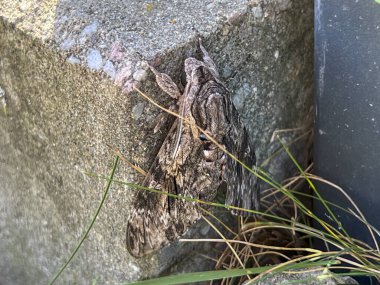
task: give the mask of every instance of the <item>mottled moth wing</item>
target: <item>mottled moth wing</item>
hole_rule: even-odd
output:
[[[193,136],[191,128],[186,125],[182,126],[180,141],[175,157],[172,156],[176,143],[180,120],[177,120],[165,140],[143,184],[148,187],[158,189],[169,193],[211,201],[216,193],[215,187],[221,183],[221,171],[214,171],[218,163],[213,162],[209,163],[205,162],[203,156],[204,142],[197,137]],[[200,214],[195,203],[169,197],[145,191],[139,191],[127,226],[127,249],[134,257],[139,257],[159,249],[180,236],[196,221],[200,218]],[[219,165],[218,170],[223,166]]]
[[[191,197],[207,201],[213,200],[220,186],[227,183],[227,194],[226,203],[235,206],[253,209],[258,209],[256,182],[256,177],[244,169],[204,135],[199,132],[195,125],[201,128],[221,145],[249,167],[253,167],[255,163],[255,158],[253,146],[233,104],[228,91],[220,79],[215,65],[205,49],[200,45],[203,56],[203,62],[191,57],[185,60],[185,68],[187,83],[182,96],[178,92],[178,88],[168,75],[160,73],[151,67],[160,87],[173,98],[179,98],[179,113],[187,120],[176,119],[145,179],[144,186],[179,195]],[[127,249],[134,257],[139,257],[159,249],[180,236],[187,230],[190,225],[200,218],[199,206],[194,203],[144,191],[139,191],[134,204],[132,213],[128,220],[127,231]]]
[[[259,210],[259,191],[257,181],[257,177],[234,159],[229,156],[228,155],[224,177],[227,183],[226,205],[230,205],[241,208],[253,210]],[[255,170],[256,164],[256,158],[253,143],[249,138],[247,130],[242,124],[235,108],[233,104],[230,104],[231,112],[231,127],[228,134],[225,138],[225,147],[231,154],[248,167]],[[248,212],[243,211],[233,210],[232,213],[240,215],[248,215]]]
[[[199,219],[199,214],[194,203],[186,202],[180,199],[174,199],[165,195],[161,195],[145,191],[139,191],[134,204],[132,213],[128,220],[127,229],[127,248],[131,255],[136,257],[140,257],[161,248],[181,235],[195,220]],[[178,189],[180,181],[176,181],[176,177],[168,174],[166,167],[170,162],[166,160],[166,156],[170,155],[170,151],[177,132],[178,119],[173,125],[163,144],[144,181],[143,186],[152,188],[175,194],[185,194],[178,191],[186,189]]]

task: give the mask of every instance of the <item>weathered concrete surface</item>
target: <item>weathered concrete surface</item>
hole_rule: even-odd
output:
[[[218,65],[223,76],[234,95],[234,100],[256,141],[258,157],[262,161],[274,147],[268,143],[274,129],[301,127],[306,123],[312,103],[312,0],[244,1],[127,1],[18,1],[0,0],[0,85],[5,95],[0,98],[0,284],[45,284],[61,265],[76,244],[100,201],[104,182],[82,175],[81,170],[105,174],[110,173],[113,157],[105,143],[112,144],[145,169],[149,167],[170,124],[157,135],[152,132],[159,111],[136,94],[121,95],[120,86],[130,89],[133,84],[141,85],[145,91],[163,104],[167,104],[169,100],[155,85],[142,60],[148,59],[179,82],[184,58],[194,53],[196,45],[195,28],[204,38],[204,44]],[[195,270],[207,266],[200,257],[191,252],[194,247],[205,247],[201,252],[209,252],[211,247],[201,244],[175,245],[159,254],[135,261],[125,250],[125,225],[132,190],[113,184],[111,193],[92,231],[79,253],[59,281],[63,284],[87,284],[95,280],[100,284],[114,284],[154,275],[163,271]],[[136,179],[132,170],[120,166],[117,177],[129,181]],[[271,172],[276,173],[289,168],[285,159],[271,165]],[[209,234],[201,224],[201,231],[194,231],[200,236]]]

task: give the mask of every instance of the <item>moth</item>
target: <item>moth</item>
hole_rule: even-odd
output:
[[[253,143],[232,102],[230,93],[220,78],[216,65],[199,40],[199,46],[202,56],[201,60],[191,57],[186,59],[184,65],[187,83],[182,93],[178,87],[168,75],[157,71],[154,67],[150,67],[161,89],[173,98],[177,100],[178,112],[185,120],[177,118],[173,124],[158,153],[143,183],[144,186],[183,196],[191,197],[206,201],[213,201],[219,189],[225,188],[226,192],[226,204],[248,209],[259,210],[259,201],[256,177],[228,155],[195,127],[197,125],[227,150],[249,167],[255,167],[256,161]],[[196,221],[200,218],[200,206],[195,203],[141,190],[137,193],[127,225],[126,242],[129,253],[135,257],[140,257],[162,248],[182,235]],[[243,214],[238,211],[234,214]]]

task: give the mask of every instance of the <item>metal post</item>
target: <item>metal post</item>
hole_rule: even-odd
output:
[[[380,225],[380,72],[380,5],[373,0],[358,0],[354,1],[340,0],[315,0],[315,70],[316,92],[315,166],[316,174],[341,186],[357,204],[366,217],[369,223],[379,229]],[[365,226],[356,218],[343,212],[337,212],[345,228],[352,236],[372,245],[374,244]],[[344,207],[353,208],[340,192],[321,184],[319,188],[325,198]],[[315,203],[314,209],[319,216],[324,216],[328,219],[326,212],[320,203]],[[360,280],[361,284],[370,284],[368,279]]]

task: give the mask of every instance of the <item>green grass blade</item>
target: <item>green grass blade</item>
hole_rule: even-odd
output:
[[[174,198],[180,199],[191,202],[195,202],[200,204],[204,204],[209,206],[223,208],[230,210],[234,210],[250,212],[250,213],[259,214],[263,216],[271,218],[278,221],[281,221],[292,224],[294,221],[278,216],[252,210],[245,209],[237,207],[227,205],[213,202],[209,202],[189,197],[190,196],[182,196],[160,190],[155,189],[142,186],[138,184],[128,182],[119,180],[113,180],[113,183],[124,185],[131,188],[148,191],[150,192],[168,196]],[[83,172],[86,175],[90,177],[94,177],[105,180],[110,180],[108,176],[100,175],[95,173]],[[328,237],[334,237],[326,232],[321,233],[322,235]],[[297,225],[306,226],[295,222],[296,227]],[[339,246],[336,243],[335,246]]]
[[[101,202],[98,207],[94,215],[92,220],[86,230],[83,236],[78,244],[68,259],[62,267],[58,270],[49,283],[49,285],[51,285],[58,279],[61,274],[66,268],[74,257],[87,237],[94,224],[97,217],[104,203],[109,191],[110,187],[112,183],[115,172],[119,161],[119,157],[116,157],[114,163],[112,171],[108,181],[107,181],[104,193]]]
[[[270,267],[265,267],[265,269],[263,268],[238,269],[207,271],[201,272],[187,273],[179,275],[161,277],[153,279],[141,281],[133,283],[125,283],[122,285],[164,285],[187,284],[197,282],[216,280],[220,279],[225,278],[237,277],[250,274],[259,274]]]
[[[302,168],[298,163],[294,156],[291,153],[289,149],[285,143],[278,136],[278,139],[280,143],[283,147],[289,157],[296,166],[300,172],[301,174],[306,180],[309,184],[309,185],[317,196],[318,197],[322,204],[330,215],[333,220],[338,226],[340,230],[345,236],[349,238],[350,237],[339,220],[331,209],[327,204],[315,186],[312,182],[307,176],[304,172]],[[326,223],[316,217],[314,217],[325,229],[329,231],[329,230],[325,225]]]
[[[113,183],[121,184],[134,189],[143,190],[158,194],[165,195],[172,198],[181,199],[185,201],[191,202],[195,202],[197,203],[215,207],[224,208],[230,210],[245,211],[249,213],[262,215],[263,216],[286,222],[292,222],[291,220],[277,216],[265,213],[258,211],[232,206],[214,202],[209,202],[197,199],[187,196],[178,195],[160,190],[155,189],[142,186],[138,184],[120,180],[113,180]],[[90,177],[95,177],[99,179],[106,180],[110,180],[110,178],[106,176],[94,173],[88,172],[81,172]]]
[[[227,278],[239,277],[245,275],[259,274],[268,270],[275,266],[263,266],[263,267],[244,269],[238,269],[220,270],[188,273],[172,276],[161,277],[153,279],[135,282],[136,283],[125,283],[121,285],[166,285],[187,284],[197,282],[216,280],[220,279]],[[332,262],[326,261],[318,261],[314,262],[306,261],[308,262],[303,262],[284,267],[283,270],[296,269],[307,267],[324,266]]]

